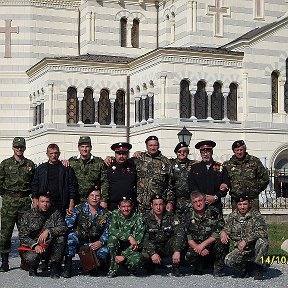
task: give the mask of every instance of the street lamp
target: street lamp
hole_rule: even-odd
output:
[[[185,143],[189,146],[191,140],[192,134],[192,133],[187,130],[185,126],[184,126],[182,130],[177,134],[178,136],[179,142],[187,142]]]

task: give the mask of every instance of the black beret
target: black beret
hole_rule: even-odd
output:
[[[177,153],[177,152],[180,148],[187,147],[189,146],[185,143],[187,142],[181,142],[177,144],[174,150],[175,153]]]
[[[155,140],[158,141],[158,140],[157,136],[150,136],[145,140],[145,144],[147,144],[147,142],[151,140]]]
[[[43,196],[46,197],[51,198],[51,193],[48,191],[44,192],[39,192],[35,194],[35,198],[39,199],[42,195]]]
[[[250,199],[248,195],[246,194],[242,194],[238,196],[235,198],[236,203],[242,202],[247,200],[250,201]]]
[[[100,191],[101,193],[101,186],[102,185],[98,184],[88,190],[85,196],[86,196],[86,199],[90,194],[91,193],[94,191]]]
[[[133,202],[132,198],[128,197],[125,197],[125,196],[121,198],[119,202],[119,206],[122,201],[128,202],[127,201],[131,202],[132,205],[133,203]]]
[[[153,200],[160,199],[162,199],[165,203],[165,201],[164,197],[160,194],[153,194],[150,199],[150,203],[154,202],[153,201]]]
[[[112,150],[115,151],[129,151],[132,147],[132,145],[126,142],[120,142],[118,143],[114,143],[111,147]]]
[[[243,140],[238,140],[236,141],[232,144],[232,150],[235,150],[233,149],[238,148],[246,144],[245,143]]]
[[[211,148],[211,149],[215,147],[216,145],[217,144],[213,141],[209,140],[206,140],[198,142],[195,146],[196,149],[200,149],[209,148],[207,149]]]

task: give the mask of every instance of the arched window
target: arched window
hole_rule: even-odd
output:
[[[84,124],[93,124],[95,120],[95,108],[92,89],[88,88],[87,87],[84,91],[84,96],[82,104],[83,110],[83,120],[82,120]]]
[[[127,19],[124,17],[122,17],[120,21],[120,35],[121,41],[120,39],[121,44],[121,47],[126,47],[127,45]]]
[[[189,82],[186,80],[182,80],[180,83],[180,118],[190,118],[191,114],[191,100],[189,88]]]
[[[122,90],[118,90],[116,93],[115,108],[115,124],[118,125],[125,125],[125,94]]]
[[[211,98],[211,117],[216,120],[222,120],[224,117],[224,100],[222,92],[220,83],[216,82],[215,82],[213,86],[214,89]]]
[[[111,106],[110,104],[109,97],[109,93],[106,89],[102,89],[100,92],[100,96],[98,108],[99,122],[102,125],[109,125],[111,120],[110,117]]]
[[[69,87],[67,90],[67,123],[75,123],[75,125],[78,121],[77,117],[78,115],[78,107],[77,90],[73,87]]]
[[[271,74],[271,90],[272,108],[272,113],[278,113],[278,73],[274,71]]]
[[[208,101],[207,94],[205,88],[205,84],[203,81],[199,81],[197,84],[197,91],[196,91],[194,99],[195,103],[195,117],[198,119],[206,119],[207,117],[207,113]]]
[[[133,22],[133,24],[131,32],[131,44],[133,48],[139,48],[139,21],[138,19],[134,19]]]
[[[230,90],[228,95],[227,102],[227,115],[228,119],[235,121],[237,121],[237,86],[235,83],[231,83],[229,87]]]

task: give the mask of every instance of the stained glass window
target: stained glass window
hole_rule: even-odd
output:
[[[211,117],[215,120],[222,120],[224,117],[224,100],[223,95],[221,89],[221,85],[217,82],[215,82],[213,86],[214,89],[212,94],[211,101]]]
[[[278,73],[274,71],[273,71],[271,75],[271,87],[272,109],[272,113],[278,113]]]
[[[208,101],[207,94],[205,88],[205,84],[203,81],[199,81],[197,84],[197,91],[196,91],[194,99],[195,103],[195,115],[197,119],[206,119],[207,117],[208,105]]]
[[[180,83],[180,118],[190,118],[191,114],[191,100],[189,88],[189,82],[186,80],[182,80]]]
[[[227,115],[228,119],[235,121],[237,120],[237,86],[235,83],[231,83],[229,87],[229,92],[227,100]]]
[[[125,94],[122,90],[118,90],[116,93],[115,108],[115,124],[118,125],[125,125]]]
[[[93,93],[92,89],[88,88],[87,87],[84,91],[84,97],[82,102],[83,112],[83,117],[82,115],[83,120],[82,120],[84,124],[93,124],[95,120],[95,115],[94,113],[95,109],[94,110],[95,105],[94,104]]]
[[[77,91],[74,87],[69,87],[67,90],[67,123],[77,123],[78,110]]]
[[[122,17],[120,21],[120,25],[121,41],[121,47],[126,47],[127,45],[127,20],[124,16],[123,19]]]
[[[133,20],[133,24],[131,32],[131,44],[133,48],[139,48],[139,20],[135,19]]]
[[[99,105],[98,106],[99,123],[102,125],[109,125],[111,120],[110,117],[111,106],[110,104],[109,97],[109,93],[106,89],[102,89],[100,93]]]

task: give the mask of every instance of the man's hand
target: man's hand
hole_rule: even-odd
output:
[[[133,155],[133,157],[138,158],[142,157],[141,156],[141,151],[135,151]]]
[[[241,240],[238,245],[238,250],[241,252],[243,252],[245,248],[247,243],[246,242],[245,240]]]
[[[175,251],[172,256],[172,262],[175,264],[179,264],[180,262],[180,252],[176,251]]]
[[[173,204],[170,202],[169,201],[166,205],[166,209],[167,211],[172,213],[173,211]]]
[[[203,243],[198,244],[195,248],[194,246],[194,250],[197,254],[201,255],[202,250],[206,247],[205,246]]]
[[[39,245],[38,245],[36,246],[35,247],[35,252],[38,254],[43,254],[41,253],[45,252],[45,248]]]
[[[200,254],[201,256],[205,256],[209,255],[209,250],[205,248],[205,249],[202,250]]]
[[[228,244],[228,241],[229,243],[230,237],[228,235],[225,231],[222,231],[220,234],[220,239],[223,244]]]
[[[97,242],[90,243],[90,245],[88,246],[90,246],[92,250],[98,250],[100,247],[101,249],[102,243],[101,241],[95,241]]]
[[[69,206],[69,210],[72,211],[73,211],[74,205],[75,207],[75,203],[74,199],[70,199]]]
[[[69,167],[70,165],[70,164],[69,160],[63,159],[65,160],[61,160],[61,163],[64,165],[62,166]]]
[[[132,246],[130,246],[132,251],[134,251],[138,248],[138,244],[136,240],[133,238],[135,237],[129,236],[128,239],[131,245]]]
[[[33,198],[32,201],[31,207],[33,208],[37,206],[38,204],[38,199],[37,198]]]
[[[151,258],[152,262],[155,264],[161,264],[161,257],[156,253],[152,255]]]
[[[220,191],[224,192],[229,189],[228,188],[228,187],[226,183],[223,183],[221,184],[219,190],[220,188]]]
[[[215,195],[206,195],[205,199],[206,197],[206,202],[205,203],[209,205],[210,205],[216,201],[215,199]]]
[[[123,256],[115,256],[115,261],[118,265],[119,264],[125,260],[125,257]]]
[[[109,156],[107,156],[104,160],[104,162],[106,166],[110,166],[114,158],[115,157]]]
[[[105,202],[100,202],[100,206],[104,207],[102,208],[107,208],[108,206],[109,205]]]
[[[47,238],[48,238],[49,234],[49,230],[47,229],[45,230],[39,235],[37,243],[38,242],[39,244],[43,244],[45,243]]]

